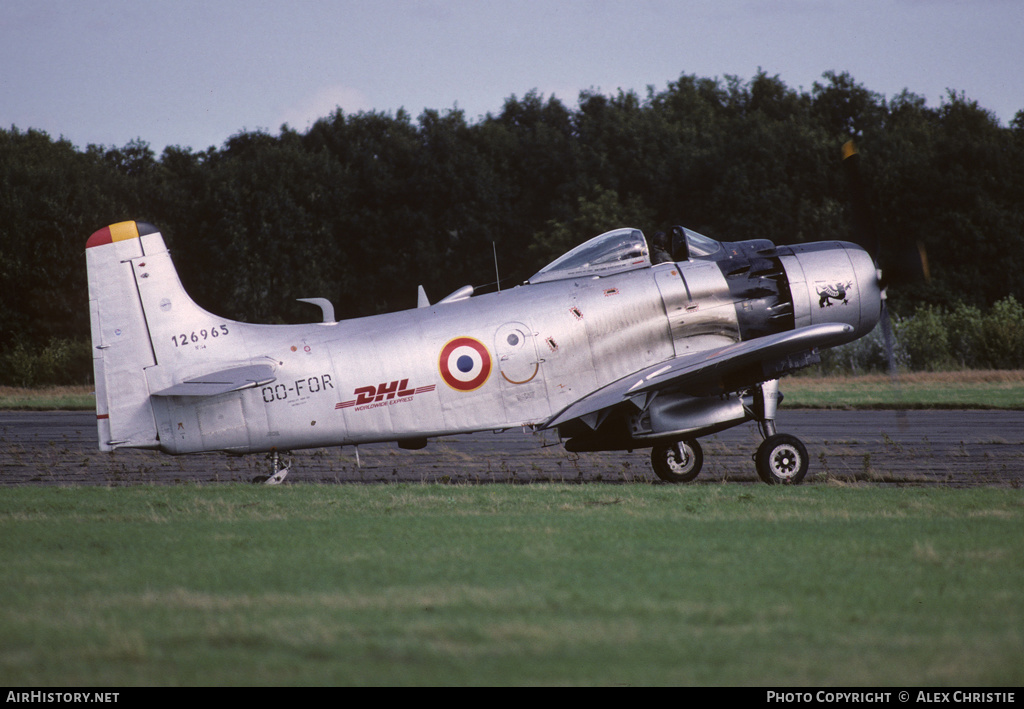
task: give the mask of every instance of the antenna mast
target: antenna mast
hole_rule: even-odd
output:
[[[492,250],[493,248],[495,266],[496,276],[497,290],[500,294],[500,277],[498,269],[498,262],[496,250],[496,244],[492,239]]]

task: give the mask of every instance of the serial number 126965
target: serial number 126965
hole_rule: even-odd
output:
[[[175,347],[185,346],[189,344],[197,344],[212,338],[227,336],[229,333],[228,325],[222,324],[208,329],[203,329],[189,333],[191,334],[183,333],[172,336],[172,341]]]

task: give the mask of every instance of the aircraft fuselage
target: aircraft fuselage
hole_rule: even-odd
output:
[[[152,396],[159,449],[174,454],[226,449],[238,453],[392,441],[418,448],[430,436],[541,425],[567,406],[605,385],[674,357],[819,322],[846,322],[855,327],[851,340],[872,329],[877,319],[878,293],[872,290],[873,265],[860,248],[845,243],[773,248],[771,257],[750,256],[740,245],[728,244],[738,249],[728,261],[696,260],[662,264],[607,276],[550,281],[400,312],[339,322],[298,325],[254,325],[215,318],[154,335],[158,363],[147,372],[151,390],[160,389],[161,372],[188,370],[189,360],[267,362],[274,366],[274,381],[216,397]]]

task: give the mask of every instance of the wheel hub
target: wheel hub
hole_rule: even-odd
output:
[[[785,446],[776,450],[772,458],[772,464],[773,472],[780,477],[785,478],[792,477],[795,472],[799,467],[799,454],[793,447]]]
[[[692,466],[692,457],[689,453],[688,448],[680,443],[676,443],[672,448],[672,453],[669,457],[668,464],[673,471],[679,473],[686,473]]]

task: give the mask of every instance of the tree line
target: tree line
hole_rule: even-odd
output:
[[[927,250],[932,280],[890,290],[890,307],[905,318],[926,304],[952,312],[961,307],[986,310],[1010,295],[1024,301],[1024,109],[1006,126],[964,94],[950,91],[935,108],[908,90],[888,99],[857,83],[849,74],[828,72],[806,92],[761,71],[750,80],[683,75],[659,91],[580,94],[575,107],[534,92],[507,98],[500,110],[469,122],[461,110],[426,110],[415,119],[405,111],[345,113],[340,108],[304,129],[240,131],[218,148],[167,147],[158,157],[142,138],[120,147],[89,145],[83,149],[34,129],[0,129],[0,365],[59,351],[75,362],[88,350],[89,324],[83,252],[87,236],[106,224],[131,219],[152,222],[164,233],[186,288],[203,307],[232,319],[267,322],[317,321],[320,312],[295,298],[328,297],[341,318],[413,307],[419,283],[434,301],[465,284],[495,289],[495,253],[503,288],[521,282],[555,256],[601,231],[627,224],[651,233],[679,223],[726,242],[760,237],[783,243],[852,238],[841,144],[856,138],[875,228],[885,243],[922,242]],[[86,364],[49,367],[71,378],[90,377]]]

